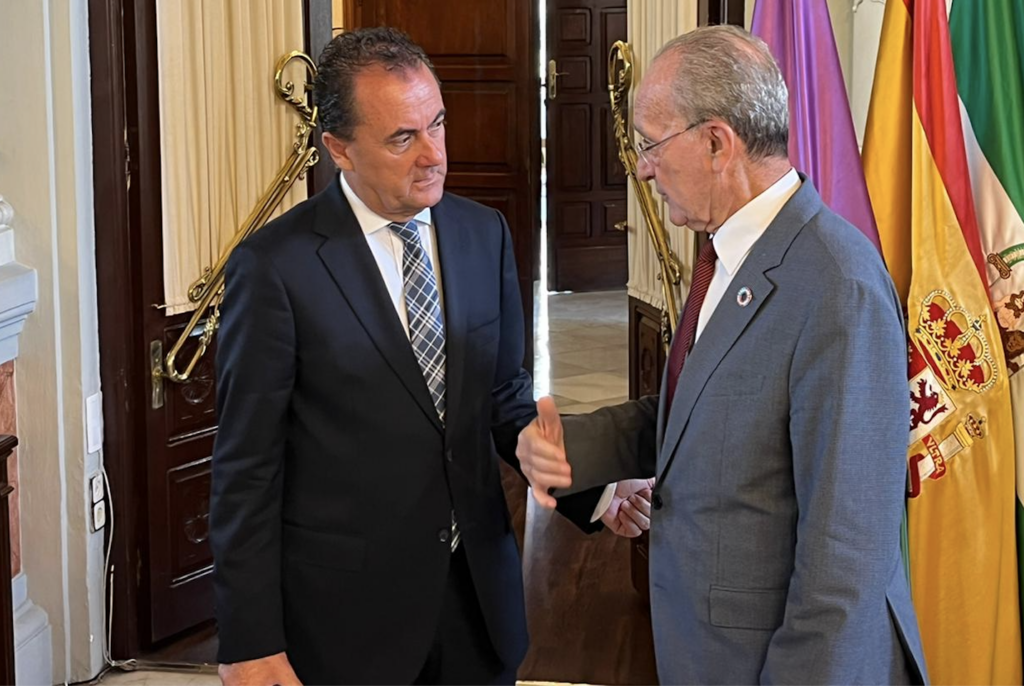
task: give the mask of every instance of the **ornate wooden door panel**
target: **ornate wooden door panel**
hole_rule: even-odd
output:
[[[625,287],[627,276],[626,234],[615,227],[627,219],[626,176],[614,142],[607,85],[608,52],[615,41],[627,39],[626,0],[548,0],[547,33],[548,50],[547,81],[547,151],[549,280],[555,290],[583,291]]]

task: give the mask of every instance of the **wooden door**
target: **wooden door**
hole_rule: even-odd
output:
[[[361,0],[350,15],[354,27],[385,25],[402,29],[427,52],[442,83],[442,93],[447,113],[448,190],[500,210],[507,219],[513,239],[526,324],[526,367],[532,371],[533,349],[533,294],[535,238],[539,227],[540,170],[538,58],[539,46],[536,0]]]
[[[129,195],[129,223],[138,240],[139,278],[136,304],[140,337],[134,344],[143,354],[132,377],[139,393],[142,437],[139,456],[141,506],[137,511],[145,523],[137,575],[148,591],[148,619],[143,627],[143,640],[153,643],[210,619],[213,611],[212,556],[207,542],[210,482],[210,462],[216,427],[213,349],[201,360],[187,385],[152,378],[154,354],[157,361],[174,345],[190,315],[165,316],[156,306],[164,302],[160,152],[159,89],[155,4],[137,3],[130,11],[135,39],[134,72],[127,77],[134,80],[137,89],[128,127],[132,183]]]
[[[210,463],[216,430],[214,360],[216,339],[185,384],[153,379],[153,362],[171,350],[190,315],[165,316],[157,306],[164,302],[159,117],[159,86],[155,3],[126,0],[90,0],[90,49],[92,80],[99,320],[106,434],[104,450],[109,472],[116,527],[113,532],[113,657],[133,658],[156,643],[207,622],[213,617],[212,557],[208,542]],[[331,35],[330,0],[295,0],[305,7],[307,52],[316,55]],[[195,347],[195,337],[178,356],[187,362]],[[311,191],[316,189],[316,176],[310,174]]]
[[[627,178],[619,158],[614,138],[607,85],[608,53],[613,42],[627,39],[626,0],[548,0],[547,27],[547,139],[546,143],[548,258],[548,279],[553,290],[589,291],[625,287],[628,275],[626,234],[621,228],[627,217]]]

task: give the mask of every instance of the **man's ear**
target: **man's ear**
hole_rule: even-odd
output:
[[[322,133],[322,141],[337,168],[343,171],[352,171],[354,168],[349,152],[349,146],[353,143],[335,136],[329,132]]]
[[[714,120],[708,123],[708,151],[712,168],[716,171],[722,171],[729,163],[737,151],[737,146],[740,142],[734,130],[730,127]]]

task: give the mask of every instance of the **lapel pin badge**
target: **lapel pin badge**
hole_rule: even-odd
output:
[[[747,307],[753,299],[753,293],[749,287],[744,286],[738,291],[736,299],[737,299],[737,304],[741,307]]]

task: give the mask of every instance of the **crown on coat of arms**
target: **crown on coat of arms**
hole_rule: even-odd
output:
[[[923,300],[918,325],[912,335],[925,353],[929,365],[949,390],[963,389],[978,393],[985,392],[995,384],[998,378],[998,368],[983,330],[986,316],[976,317],[959,305],[947,291],[935,290]]]

